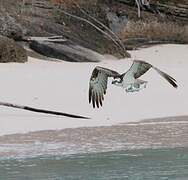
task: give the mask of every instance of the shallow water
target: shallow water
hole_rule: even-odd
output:
[[[101,153],[81,154],[65,156],[50,156],[33,158],[15,159],[5,159],[0,161],[0,179],[7,180],[26,180],[24,179],[31,180],[35,179],[40,180],[62,180],[66,179],[69,180],[101,180],[122,179],[145,180],[149,179],[156,180],[161,179],[184,180],[188,179],[188,148],[177,148],[175,149],[162,149],[154,150],[150,149],[144,150],[120,151],[108,152]]]

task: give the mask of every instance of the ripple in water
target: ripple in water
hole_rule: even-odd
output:
[[[131,179],[136,180],[145,180],[149,179],[156,180],[162,180],[166,179],[175,180],[186,180],[188,176],[188,148],[176,148],[174,149],[159,149],[151,150],[153,149],[142,150],[120,151],[108,152],[100,153],[80,154],[65,156],[49,156],[33,158],[17,159],[9,159],[0,161],[0,178],[4,180],[14,179],[15,180],[35,179],[40,180],[48,179],[51,180],[74,180],[110,180],[114,179],[131,180]]]

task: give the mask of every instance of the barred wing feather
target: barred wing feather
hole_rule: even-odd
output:
[[[152,65],[146,62],[139,60],[135,60],[129,70],[130,72],[131,70],[135,79],[136,79],[138,78],[148,71],[152,66]]]
[[[106,94],[108,79],[108,77],[118,77],[121,75],[118,72],[105,68],[97,66],[93,71],[90,79],[89,88],[89,103],[91,103],[92,101],[93,107],[94,109],[96,105],[99,109],[99,106],[102,106],[102,102],[104,99],[104,95]]]

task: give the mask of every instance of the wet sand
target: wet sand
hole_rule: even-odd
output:
[[[85,153],[116,151],[124,150],[141,149],[155,148],[156,149],[165,148],[188,147],[188,116],[181,116],[179,117],[173,117],[154,119],[150,120],[146,120],[134,123],[129,123],[112,126],[94,127],[76,128],[72,129],[54,130],[39,131],[22,134],[17,134],[0,136],[0,157],[32,157],[44,155],[63,155]]]

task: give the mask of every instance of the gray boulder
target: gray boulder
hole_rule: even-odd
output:
[[[46,38],[41,38],[37,37],[39,38],[34,38],[30,39],[30,48],[35,51],[39,53],[48,57],[59,59],[66,61],[73,62],[97,62],[103,59],[104,57],[100,54],[94,51],[76,44],[66,39],[59,39],[58,37],[52,38],[54,37]]]
[[[0,35],[1,35],[17,40],[22,39],[23,33],[22,29],[23,29],[15,20],[14,18],[9,15],[9,14],[4,12],[0,12]]]
[[[26,50],[19,45],[13,40],[6,37],[0,35],[0,63],[15,62],[17,62],[22,63],[27,61],[27,54]]]

